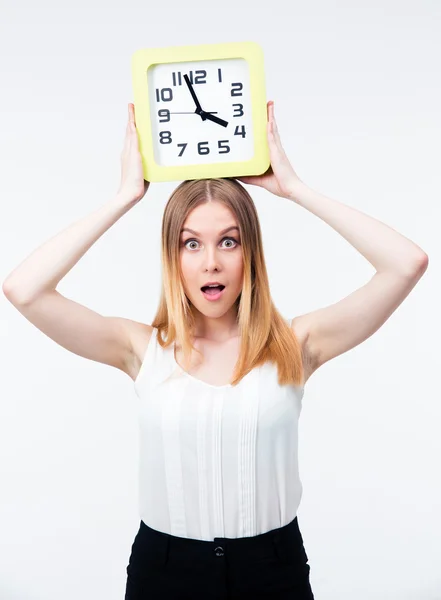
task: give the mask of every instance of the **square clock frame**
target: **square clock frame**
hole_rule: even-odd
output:
[[[258,175],[267,171],[270,161],[267,139],[267,108],[264,73],[263,51],[256,42],[235,42],[231,43],[141,49],[132,54],[132,76],[136,122],[145,179],[151,182]]]

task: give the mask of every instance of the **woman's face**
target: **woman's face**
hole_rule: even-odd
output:
[[[210,202],[199,205],[188,215],[180,234],[180,259],[185,293],[193,305],[203,314],[209,317],[219,317],[226,313],[234,304],[242,290],[243,266],[242,250],[238,224],[234,215],[226,206],[219,202]],[[218,299],[208,300],[200,288],[210,281],[222,283],[225,287]]]

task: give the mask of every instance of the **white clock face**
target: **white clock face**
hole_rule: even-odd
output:
[[[158,64],[152,65],[147,71],[152,135],[155,160],[159,165],[172,166],[247,161],[254,157],[249,69],[247,61],[241,58]],[[205,112],[222,122],[216,122],[205,116]],[[205,121],[196,111],[200,109],[204,110]],[[191,90],[196,94],[194,99]]]

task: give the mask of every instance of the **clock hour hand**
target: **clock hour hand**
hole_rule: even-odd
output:
[[[198,99],[187,74],[184,74],[184,78],[192,96],[197,108],[196,107],[195,113],[196,113],[201,116],[202,120],[206,120],[207,117],[205,115],[204,111],[203,111]]]
[[[228,126],[228,122],[224,120],[214,116],[211,114],[204,111],[202,111],[202,112],[206,119],[210,120],[223,126],[223,127],[227,127]]]

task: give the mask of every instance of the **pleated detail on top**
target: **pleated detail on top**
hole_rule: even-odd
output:
[[[139,399],[139,509],[141,519],[152,528],[177,536],[211,541],[214,537],[249,537],[285,525],[296,516],[302,493],[298,467],[298,422],[301,410],[303,387],[278,385],[276,367],[271,362],[254,369],[236,386],[215,386],[202,381],[185,372],[175,361],[173,345],[164,350],[157,342],[157,328],[153,331],[134,389]]]
[[[260,373],[260,369],[256,369],[252,372],[252,376],[246,383],[246,393],[242,396],[243,409],[240,416],[238,452],[237,457],[238,474],[237,485],[239,492],[239,526],[238,537],[256,535],[256,528],[257,524],[256,513],[256,451],[259,404],[258,382]]]

